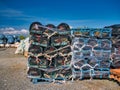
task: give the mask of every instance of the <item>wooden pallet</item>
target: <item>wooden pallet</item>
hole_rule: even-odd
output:
[[[111,73],[110,78],[118,82],[120,86],[120,68],[118,69],[111,69],[110,72]]]

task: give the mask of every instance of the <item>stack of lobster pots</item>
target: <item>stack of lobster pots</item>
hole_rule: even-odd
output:
[[[72,64],[72,73],[73,79],[98,79],[109,78],[110,73],[110,69],[111,59],[110,61],[111,49],[112,46],[111,41],[111,29],[107,28],[99,29],[90,28],[92,29],[83,28],[85,29],[76,29],[72,30],[72,34],[74,38],[73,37],[72,46],[72,54],[73,52],[71,64]]]
[[[31,79],[33,83],[43,82],[47,82],[64,81],[69,79],[71,74],[70,64],[71,62],[71,49],[70,45],[71,43],[70,30],[69,26],[65,23],[63,23],[59,24],[56,28],[53,24],[49,24],[45,26],[43,25],[39,22],[33,22],[30,26],[30,44],[28,52],[29,53],[28,62],[28,69],[27,73],[29,78]]]
[[[112,47],[112,51],[111,60],[112,62],[111,69],[110,72],[111,70],[111,74],[110,78],[113,79],[119,83],[120,86],[120,26],[113,26],[115,25],[111,26],[112,28],[112,43],[113,41]]]

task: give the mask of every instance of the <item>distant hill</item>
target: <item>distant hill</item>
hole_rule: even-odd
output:
[[[120,24],[115,24],[110,26],[106,26],[103,28],[112,28],[112,33],[113,35],[120,34]]]
[[[105,26],[105,28],[120,28],[120,24],[116,24],[109,26]]]

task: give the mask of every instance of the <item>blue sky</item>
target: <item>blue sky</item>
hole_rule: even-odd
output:
[[[71,26],[75,28],[84,26],[93,27],[99,27],[97,28],[103,27],[109,25],[116,24],[120,24],[120,0],[0,0],[0,28],[11,27],[18,29],[28,29],[30,24],[35,21],[39,21],[40,22],[44,25],[51,23],[55,25],[57,25],[62,22],[68,23]]]

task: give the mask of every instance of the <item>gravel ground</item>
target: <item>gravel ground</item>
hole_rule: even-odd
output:
[[[19,55],[14,55],[15,49],[16,48],[10,48],[6,49],[0,48],[0,90],[120,90],[120,86],[116,83],[112,81],[106,80],[86,80],[70,82],[67,82],[63,84],[53,84],[55,83],[47,84],[34,84],[30,82],[30,79],[28,79],[26,74],[27,68],[26,64],[27,62],[27,58],[23,57],[25,56]]]

